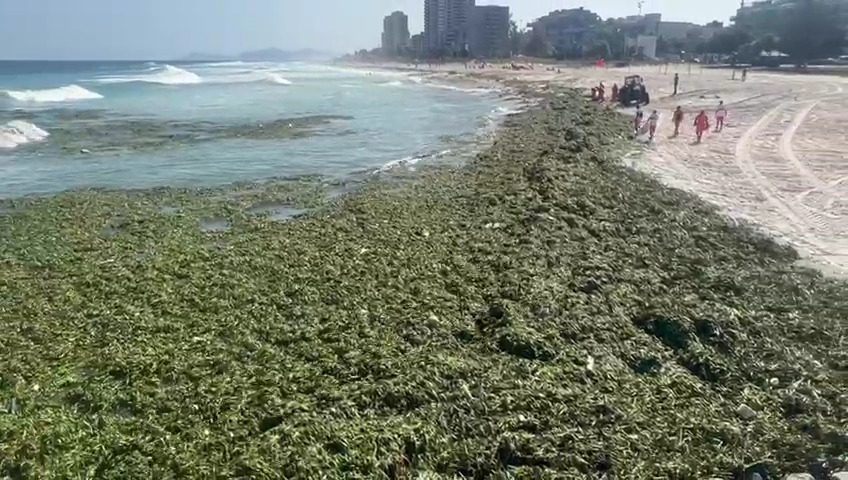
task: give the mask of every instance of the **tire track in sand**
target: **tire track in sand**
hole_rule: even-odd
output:
[[[769,203],[790,223],[789,227],[797,232],[802,239],[819,250],[823,250],[823,247],[814,235],[810,235],[812,230],[807,218],[797,213],[787,204],[779,198],[779,192],[772,182],[756,168],[751,151],[754,140],[762,135],[764,131],[787,107],[787,103],[781,103],[767,112],[753,125],[743,133],[736,145],[734,158],[738,167]]]
[[[798,130],[812,111],[819,103],[819,101],[813,101],[796,114],[788,128],[783,133],[778,143],[778,151],[780,156],[791,164],[803,179],[810,182],[814,188],[795,197],[799,206],[807,211],[808,218],[814,222],[818,228],[825,231],[830,229],[829,223],[825,218],[837,219],[838,217],[828,213],[823,210],[812,207],[802,202],[805,197],[814,192],[819,191],[825,194],[826,203],[833,197],[832,190],[828,183],[823,181],[802,162],[797,155],[792,145],[793,139]]]

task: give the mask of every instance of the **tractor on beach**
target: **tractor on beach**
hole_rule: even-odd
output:
[[[626,76],[623,84],[619,90],[618,94],[618,98],[622,106],[628,107],[632,105],[646,105],[650,103],[650,96],[641,76],[639,75]]]

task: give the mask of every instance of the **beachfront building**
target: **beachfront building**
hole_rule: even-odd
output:
[[[629,36],[645,35],[650,36],[657,36],[662,22],[662,14],[656,13],[636,15],[613,19],[612,22],[616,27]]]
[[[506,58],[510,56],[509,24],[510,16],[509,7],[503,6],[487,5],[485,6],[474,6],[471,11],[469,30],[469,39],[468,43],[470,52],[474,57],[499,58]]]
[[[625,43],[626,51],[629,56],[651,58],[657,58],[657,49],[658,37],[654,35],[642,35],[640,34],[632,37],[625,37]]]
[[[657,36],[669,41],[676,40],[685,40],[700,29],[699,25],[689,22],[679,22],[661,21],[658,26],[657,31]]]
[[[381,50],[384,55],[392,56],[401,54],[404,48],[408,46],[410,41],[410,34],[408,24],[408,16],[400,11],[395,11],[384,18],[383,27]]]
[[[579,8],[558,10],[549,13],[530,24],[535,34],[544,39],[561,57],[578,57],[583,55],[584,51],[592,42],[599,31],[598,27],[603,23],[601,17],[587,9],[580,7]]]
[[[425,0],[424,7],[424,44],[428,52],[435,52],[441,49],[445,42],[445,33],[447,30],[447,4],[448,0]]]
[[[475,0],[424,0],[425,29],[424,33],[427,49],[432,54],[460,55],[467,47],[469,32],[469,21],[472,9],[475,5]]]
[[[410,39],[410,47],[412,52],[416,58],[422,58],[426,50],[426,46],[423,33],[419,33],[414,35]]]
[[[617,31],[623,35],[625,39],[625,56],[630,57],[639,57],[656,58],[660,27],[662,23],[662,15],[658,13],[652,13],[648,14],[628,16],[611,20],[611,24],[615,27]],[[670,30],[674,32],[674,26]]]

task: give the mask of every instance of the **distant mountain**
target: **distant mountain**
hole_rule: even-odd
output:
[[[245,52],[238,55],[238,60],[249,61],[273,61],[280,62],[291,61],[312,60],[328,58],[332,58],[333,54],[310,49],[306,49],[293,51],[286,51],[274,48]]]
[[[222,55],[211,54],[195,52],[193,52],[188,55],[179,59],[179,60],[184,61],[223,61],[232,60],[235,58]]]
[[[275,48],[266,49],[244,52],[234,56],[229,56],[194,52],[180,59],[183,61],[236,61],[259,62],[279,62],[302,61],[319,61],[332,59],[334,55],[333,53],[310,49],[305,49],[293,51],[288,51]]]

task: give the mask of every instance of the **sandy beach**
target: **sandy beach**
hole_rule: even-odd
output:
[[[848,276],[848,149],[848,129],[845,125],[848,108],[848,77],[751,72],[743,83],[739,71],[735,80],[730,69],[713,69],[687,65],[643,66],[624,68],[569,68],[547,65],[535,65],[533,70],[507,70],[496,68],[468,71],[460,64],[448,64],[431,69],[436,79],[455,77],[450,71],[490,83],[495,82],[546,84],[589,88],[603,81],[609,90],[614,83],[622,84],[625,76],[641,74],[651,94],[651,103],[644,111],[658,110],[661,116],[660,125],[655,141],[626,159],[633,167],[649,172],[666,184],[692,192],[720,207],[723,212],[736,220],[754,224],[776,238],[789,242],[804,256],[804,260],[833,275]],[[698,111],[705,109],[714,125],[714,113],[719,101],[724,101],[729,113],[722,133],[709,133],[701,144],[695,143],[692,122]],[[680,137],[673,139],[672,110],[679,105],[687,113]],[[679,95],[673,96],[673,77],[676,72],[680,75]],[[633,109],[620,109],[623,114],[632,115]]]

